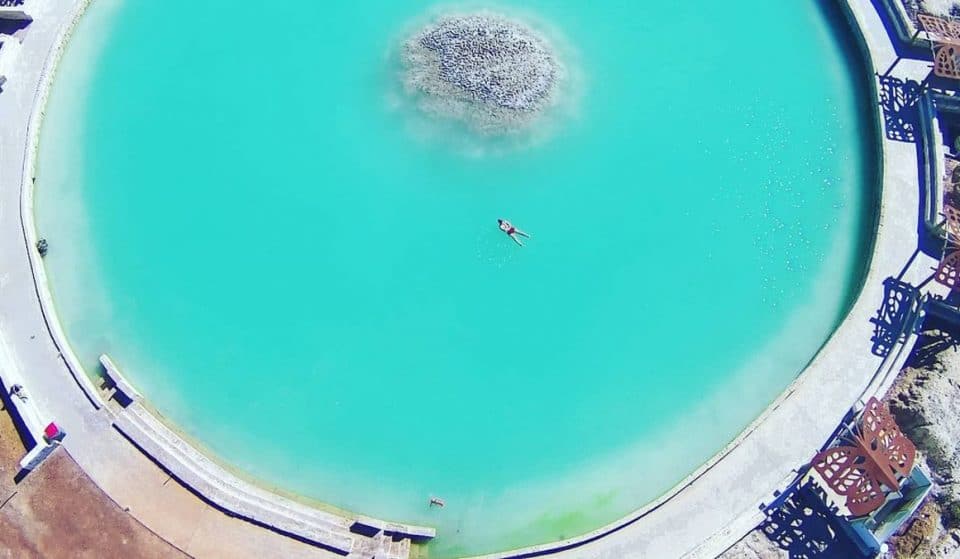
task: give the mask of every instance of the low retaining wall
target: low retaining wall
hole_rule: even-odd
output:
[[[829,433],[862,401],[886,389],[911,353],[916,337],[912,327],[920,317],[918,308],[914,308],[889,353],[882,360],[849,359],[853,350],[844,343],[856,339],[862,342],[868,317],[881,282],[913,262],[907,260],[925,220],[920,214],[930,215],[921,200],[904,206],[895,202],[917,196],[916,163],[910,164],[910,182],[901,185],[896,161],[903,161],[904,151],[915,152],[915,146],[901,143],[894,158],[881,130],[882,117],[874,73],[880,73],[856,11],[891,8],[889,0],[876,0],[868,7],[869,0],[841,0],[836,3],[842,11],[865,66],[868,85],[863,94],[871,108],[871,129],[882,168],[878,234],[886,229],[883,241],[875,243],[864,289],[855,305],[823,350],[792,386],[727,448],[661,499],[624,519],[595,532],[561,542],[488,555],[474,559],[528,559],[539,557],[620,559],[629,556],[646,556],[634,550],[651,548],[651,538],[673,540],[672,554],[659,556],[700,559],[715,558],[763,521],[765,509],[778,493],[793,484],[805,463],[802,457],[790,462],[778,457],[773,462],[736,456],[743,446],[772,453],[784,438],[799,435],[792,424],[784,424],[783,418],[792,414],[805,420],[804,434],[821,433],[809,446],[808,458],[832,437]],[[725,516],[722,526],[691,549],[683,549],[681,539],[687,524],[698,517],[695,505],[708,505],[717,502],[717,517]],[[730,487],[751,495],[766,492],[766,501],[752,508],[735,509],[724,500],[723,490]],[[759,488],[748,470],[761,462],[767,471],[782,472],[780,485],[765,482]],[[659,516],[661,532],[653,534],[643,528]],[[827,398],[840,404],[823,414],[819,404]],[[701,491],[707,486],[717,492],[702,498],[685,496]],[[902,261],[890,262],[889,250],[904,256]],[[937,171],[919,168],[935,179]],[[922,263],[914,275],[925,274]],[[892,19],[890,13],[879,15],[886,20]],[[717,480],[729,475],[724,486]],[[929,196],[929,209],[937,204]],[[910,35],[905,41],[917,47]],[[891,234],[902,229],[907,235]]]
[[[929,91],[923,91],[917,101],[918,115],[918,134],[920,166],[920,172],[924,194],[923,215],[925,226],[929,234],[942,239],[946,238],[942,215],[943,199],[943,164],[945,152],[939,133],[939,122],[933,96]]]
[[[359,517],[349,518],[316,510],[250,485],[217,465],[182,439],[133,398],[120,410],[104,407],[96,418],[108,413],[114,429],[202,499],[228,514],[300,540],[308,541],[340,555],[402,557],[404,542],[395,542],[397,546],[378,552],[395,536],[423,539],[434,537],[431,529],[406,527]],[[753,502],[739,510],[728,504],[713,515],[701,515],[711,530],[720,530],[705,539],[703,528],[679,535],[659,528],[680,527],[690,517],[674,514],[678,509],[688,513],[697,512],[691,505],[701,502],[692,493],[703,494],[704,480],[731,480],[729,453],[735,459],[748,451],[736,446],[746,440],[748,450],[763,446],[752,437],[755,431],[773,432],[784,414],[780,407],[796,406],[792,395],[802,387],[799,382],[793,386],[731,445],[665,497],[613,525],[588,535],[563,542],[495,556],[525,558],[569,552],[570,557],[599,557],[620,558],[641,553],[645,549],[661,552],[666,545],[690,556],[706,557],[729,541],[734,541],[753,526],[752,522],[759,513]],[[83,412],[90,417],[103,405],[99,393],[76,363],[57,321],[46,285],[43,268],[34,248],[36,237],[32,213],[32,177],[39,125],[52,73],[62,47],[62,38],[53,48],[38,86],[28,133],[25,139],[30,145],[23,167],[21,210],[24,239],[44,317],[55,345],[61,351],[57,365],[64,363],[92,404]],[[777,456],[777,464],[756,463],[767,475],[748,496],[774,489],[774,476],[790,482],[789,468],[797,466],[792,458]],[[868,382],[871,372],[858,370],[848,387],[832,387],[842,393],[844,408],[857,396],[848,396],[844,388],[856,393]],[[823,423],[840,420],[831,408],[820,415]],[[631,536],[604,548],[605,543],[630,529]],[[891,362],[890,371],[908,351],[901,348]],[[653,531],[648,524],[659,515],[661,521]],[[108,429],[96,432],[97,437],[114,436]],[[118,376],[112,378],[119,388],[122,376],[111,363]],[[911,225],[916,225],[916,209],[912,207]],[[821,364],[821,369],[835,371],[843,370]],[[659,547],[648,545],[651,538],[658,540]],[[50,10],[60,9],[51,3]],[[800,396],[811,396],[809,390]],[[662,552],[649,556],[665,556]]]
[[[90,425],[107,425],[103,432],[97,431],[95,437],[115,437],[117,444],[131,443],[200,498],[226,514],[338,554],[361,558],[376,557],[399,559],[409,556],[410,540],[422,541],[436,536],[432,529],[375,521],[372,533],[360,534],[351,532],[358,518],[325,512],[274,494],[240,479],[214,463],[168,428],[139,403],[140,395],[126,380],[109,357],[103,356],[101,363],[115,387],[128,399],[120,410],[107,405],[100,390],[88,377],[61,327],[49,289],[43,262],[36,247],[38,238],[34,221],[33,194],[40,130],[52,82],[67,42],[91,0],[76,1],[50,4],[41,16],[64,20],[45,41],[43,54],[35,53],[39,72],[18,85],[29,99],[29,118],[22,132],[18,132],[15,141],[24,150],[22,164],[18,170],[19,226],[22,237],[25,258],[43,322],[54,346],[58,372],[61,366],[72,376],[89,406],[72,406],[71,410]],[[85,429],[82,433],[88,437],[94,433]],[[122,436],[109,431],[109,424]],[[95,481],[98,472],[88,472]],[[9,380],[9,371],[4,371],[4,379]]]
[[[254,490],[247,484],[215,464],[184,442],[178,435],[167,428],[138,403],[133,403],[117,415],[113,422],[113,426],[172,476],[225,513],[242,518],[271,529],[309,542],[344,556],[350,554],[356,546],[356,537],[350,533],[351,523],[347,519],[318,511],[268,493]]]
[[[930,49],[931,43],[925,38],[920,36],[919,30],[907,13],[900,0],[874,0],[883,9],[883,14],[895,32],[899,41],[903,44],[918,48]]]
[[[227,514],[244,519],[286,535],[305,541],[344,556],[369,544],[369,539],[382,535],[391,540],[428,541],[436,536],[435,529],[389,522],[364,516],[349,518],[315,509],[254,486],[232,474],[211,460],[166,426],[141,404],[139,394],[126,380],[108,356],[102,355],[101,362],[123,398],[119,401],[123,408],[115,413],[112,422],[113,427],[158,465],[201,498]]]

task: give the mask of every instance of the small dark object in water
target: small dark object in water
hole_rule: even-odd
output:
[[[48,243],[46,239],[40,239],[37,243],[36,247],[41,257],[43,257],[47,254],[48,250]]]
[[[432,507],[436,506],[441,508],[445,507],[445,502],[441,499],[437,497],[431,497],[430,500],[430,506]]]

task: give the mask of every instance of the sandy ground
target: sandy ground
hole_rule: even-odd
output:
[[[17,484],[14,479],[19,468],[17,463],[25,450],[8,413],[0,411],[0,558],[42,558],[49,559],[122,557],[178,559],[189,557],[159,538],[118,507],[86,476],[65,450],[59,449],[34,472]]]
[[[960,348],[960,327],[928,317],[923,334],[918,342],[911,360],[887,395],[891,410],[900,427],[918,448],[918,459],[925,463],[934,483],[932,494],[926,505],[906,526],[903,532],[891,542],[898,558],[923,559],[955,559],[960,556],[960,487],[955,483],[960,477]]]

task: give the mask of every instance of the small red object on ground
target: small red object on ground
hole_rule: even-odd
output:
[[[62,439],[63,433],[57,425],[53,422],[49,423],[44,430],[44,436],[48,442],[54,440],[58,440]]]

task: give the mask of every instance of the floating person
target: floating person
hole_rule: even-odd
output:
[[[530,238],[530,235],[520,230],[507,220],[502,219],[498,219],[499,228],[518,244],[519,246],[524,247],[523,243],[519,237],[523,237]]]
[[[445,507],[445,502],[441,499],[437,497],[430,497],[429,503],[430,507],[432,507],[436,506],[441,508]]]

